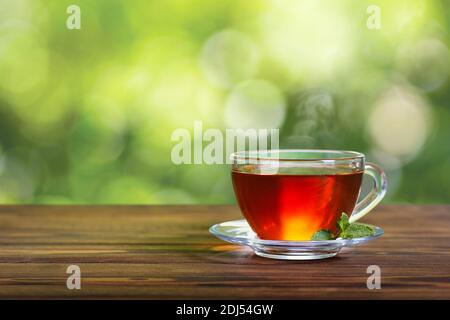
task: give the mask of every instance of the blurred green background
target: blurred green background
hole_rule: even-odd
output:
[[[233,203],[234,199],[227,165],[174,165],[171,160],[171,133],[178,128],[192,129],[195,120],[202,121],[205,128],[280,128],[280,146],[287,148],[324,148],[358,150],[387,170],[389,190],[386,202],[450,203],[450,55],[449,51],[450,1],[427,0],[371,1],[358,0],[302,1],[235,0],[225,1],[72,0],[67,1],[23,0],[0,0],[0,203],[128,204]],[[81,7],[81,30],[68,30],[66,9],[71,3]],[[366,27],[368,5],[378,5],[381,10],[381,30]]]

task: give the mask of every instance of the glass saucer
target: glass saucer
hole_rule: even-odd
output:
[[[343,239],[339,238],[335,240],[311,241],[295,241],[265,240],[259,239],[249,226],[246,220],[235,220],[216,224],[210,227],[209,231],[218,238],[230,243],[247,246],[251,247],[258,256],[269,258],[287,260],[311,260],[328,258],[337,255],[340,250],[344,247],[355,246],[380,237],[384,232],[381,228],[371,225],[376,233],[372,236],[349,239]]]

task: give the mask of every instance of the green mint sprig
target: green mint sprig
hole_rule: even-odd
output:
[[[375,232],[373,228],[365,224],[357,223],[350,223],[348,215],[344,211],[341,216],[337,222],[338,233],[334,234],[328,230],[323,230],[323,229],[316,231],[310,239],[314,241],[329,240],[333,240],[339,237],[343,239],[350,239],[362,237],[373,236]]]

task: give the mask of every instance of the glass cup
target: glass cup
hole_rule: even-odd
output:
[[[327,230],[337,233],[337,221],[343,212],[347,213],[350,222],[355,222],[364,216],[380,202],[386,193],[387,181],[383,170],[375,164],[365,162],[365,157],[362,153],[350,151],[322,150],[266,150],[262,151],[243,151],[232,154],[232,182],[237,201],[242,212],[253,231],[263,240],[278,240],[299,241],[310,240],[313,234],[319,230]],[[371,190],[361,201],[357,202],[360,192],[363,174],[369,175],[375,181]]]

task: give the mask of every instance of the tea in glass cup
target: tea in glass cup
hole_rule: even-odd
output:
[[[369,212],[384,196],[386,189],[386,179],[382,170],[374,164],[365,163],[365,158],[363,154],[351,151],[317,150],[272,150],[268,151],[258,151],[240,152],[232,154],[232,181],[237,201],[242,212],[251,227],[260,239],[299,241],[310,240],[314,233],[320,230],[327,230],[333,233],[337,233],[337,222],[343,212],[350,216],[350,221],[354,222]],[[357,205],[363,174],[367,174],[373,177],[375,182],[373,190]]]

